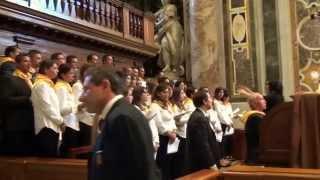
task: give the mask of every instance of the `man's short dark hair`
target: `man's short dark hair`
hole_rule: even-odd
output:
[[[39,73],[41,74],[45,74],[45,70],[46,70],[52,67],[55,63],[54,61],[50,60],[45,60],[41,62],[39,66]]]
[[[169,79],[168,77],[164,76],[163,77],[159,77],[158,80],[157,78],[158,84],[167,83],[166,81],[170,80]]]
[[[95,54],[89,54],[87,57],[87,62],[92,62],[93,56],[95,56],[99,57]]]
[[[14,52],[18,49],[20,48],[16,46],[9,46],[7,47],[6,47],[4,52],[5,56],[10,56],[10,53]]]
[[[17,55],[15,59],[15,62],[18,64],[20,64],[22,61],[24,57],[29,57],[29,54],[25,53],[20,53],[22,54]]]
[[[110,82],[111,86],[111,90],[116,94],[121,94],[123,91],[124,84],[122,80],[116,72],[112,68],[100,67],[92,67],[86,71],[85,76],[89,76],[91,77],[90,82],[91,82],[96,85],[99,85],[102,81],[106,79]]]
[[[28,53],[31,58],[32,56],[37,54],[41,54],[42,53],[38,50],[33,50],[35,49],[31,50],[28,52]]]
[[[203,105],[205,104],[203,102],[209,98],[208,96],[208,92],[204,90],[200,90],[194,94],[193,98],[193,102],[195,106],[196,107],[198,108],[202,106]]]
[[[102,59],[102,63],[106,63],[106,62],[109,56],[110,57],[114,60],[114,57],[110,55],[103,55]]]
[[[68,64],[72,63],[73,58],[74,59],[77,59],[77,56],[73,55],[68,55],[66,58],[66,63]]]
[[[84,77],[88,69],[92,68],[93,67],[95,66],[91,64],[83,64],[80,68],[80,80],[83,84],[84,80]]]
[[[64,55],[62,54],[64,53],[58,52],[51,55],[51,60],[55,60],[58,59],[59,54],[60,55]]]
[[[191,86],[188,86],[186,90],[186,96],[190,98],[192,98],[195,93],[195,88]]]

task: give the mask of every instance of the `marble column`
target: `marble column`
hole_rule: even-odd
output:
[[[279,36],[279,40],[281,63],[281,79],[284,85],[283,93],[287,101],[292,99],[288,96],[291,96],[295,91],[295,86],[293,58],[293,45],[292,36],[291,21],[290,12],[292,7],[290,7],[290,0],[279,0],[281,1],[276,1],[277,3],[277,11],[278,30]]]
[[[191,53],[190,57],[191,75],[192,82],[195,87],[206,86],[212,89],[218,86],[226,86],[225,63],[224,46],[223,23],[223,7],[222,0],[189,0],[190,36],[190,49]]]

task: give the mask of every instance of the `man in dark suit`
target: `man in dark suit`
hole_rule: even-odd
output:
[[[193,100],[194,104],[197,109],[192,113],[188,122],[187,129],[187,137],[189,154],[190,162],[190,171],[193,172],[203,169],[216,169],[219,161],[219,148],[214,131],[210,126],[209,118],[207,116],[207,111],[212,108],[212,99],[209,93],[204,90],[200,90],[194,95]]]
[[[266,102],[264,98],[261,94],[257,93],[252,93],[248,99],[248,103],[251,109],[252,110],[246,113],[248,114],[245,126],[245,131],[247,150],[247,154],[245,162],[249,165],[255,165],[258,163],[259,157],[259,149],[260,129],[260,125],[266,113],[262,112],[266,109]]]
[[[89,178],[93,180],[100,180],[110,179],[115,180],[119,179],[156,180],[160,178],[153,158],[153,149],[151,132],[147,121],[140,111],[133,106],[127,103],[120,94],[123,84],[118,75],[110,69],[101,67],[95,67],[87,70],[84,81],[84,90],[80,99],[90,113],[95,113],[103,119],[98,122],[101,131],[96,140],[92,159],[89,165]]]
[[[10,155],[23,156],[32,155],[33,147],[32,145],[34,136],[34,122],[33,109],[32,104],[30,99],[31,93],[31,89],[26,80],[15,74],[19,70],[20,73],[27,73],[30,67],[30,59],[28,55],[24,54],[21,54],[16,57],[16,61],[17,69],[13,74],[15,75],[9,74],[0,77],[0,108],[2,112],[4,136],[4,142],[3,147],[0,147],[2,153],[6,155]],[[2,64],[7,66],[7,63]]]

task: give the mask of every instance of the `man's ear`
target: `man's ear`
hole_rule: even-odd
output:
[[[110,88],[111,86],[110,81],[108,79],[104,79],[103,81],[102,79],[101,86],[105,88]]]

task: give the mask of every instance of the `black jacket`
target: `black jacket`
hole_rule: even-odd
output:
[[[108,179],[113,180],[124,180],[128,179],[145,180],[156,180],[161,178],[158,170],[157,170],[153,156],[153,149],[151,132],[147,121],[142,113],[133,106],[127,103],[124,99],[121,99],[115,103],[104,120],[103,128],[101,133],[97,138],[92,158],[89,171],[89,178],[92,180],[104,180]],[[99,151],[101,152],[100,154],[96,153]],[[101,163],[98,162],[100,158]]]
[[[191,115],[187,127],[187,139],[189,155],[189,161],[190,171],[193,172],[203,169],[207,169],[214,165],[214,164],[218,165],[218,156],[219,149],[215,134],[211,127],[210,128],[209,120],[203,113],[200,109],[196,109]]]

